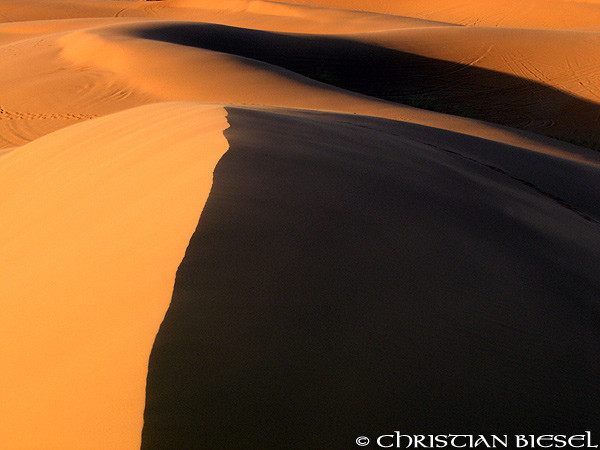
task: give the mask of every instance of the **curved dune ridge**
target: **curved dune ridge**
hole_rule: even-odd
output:
[[[221,0],[0,0],[0,244],[2,313],[0,317],[0,449],[354,448],[356,436],[374,437],[400,429],[407,433],[574,434],[589,430],[599,436],[600,314],[600,1],[434,0]]]
[[[165,21],[114,26],[98,21],[95,27],[81,30],[27,38],[0,47],[0,53],[5,55],[1,79],[14,87],[4,96],[0,118],[5,148],[18,145],[71,123],[154,101],[190,100],[214,103],[240,103],[348,112],[415,121],[426,124],[443,121],[443,127],[475,134],[482,126],[424,113],[423,109],[458,115],[514,127],[593,148],[599,146],[598,121],[598,33],[477,28],[441,26],[361,33],[351,32],[335,36],[280,33],[219,25]],[[42,25],[70,29],[80,21],[56,21]],[[32,85],[45,95],[33,97],[27,95]],[[272,89],[255,89],[259,84]]]

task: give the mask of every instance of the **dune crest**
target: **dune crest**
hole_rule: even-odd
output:
[[[546,83],[548,76],[529,79],[505,68],[505,74],[497,67],[451,60],[457,55],[446,54],[447,61],[427,54],[427,39],[419,51],[409,44],[413,31],[418,38],[420,30],[406,30],[395,33],[370,33],[335,36],[313,36],[276,33],[210,24],[162,22],[99,28],[69,33],[58,40],[63,56],[76,66],[110,72],[115,80],[142,94],[163,100],[192,100],[212,103],[258,105],[354,113],[414,122],[483,137],[492,136],[512,145],[528,145],[513,132],[481,121],[487,120],[593,147],[599,145],[599,135],[596,127],[600,105],[563,88],[562,80],[570,80],[565,77]],[[455,33],[467,49],[464,53],[478,54],[477,44],[469,49],[459,30]],[[427,108],[450,114],[465,115],[480,120],[472,120],[419,109]],[[593,74],[588,81],[576,83],[584,88],[593,84]],[[448,27],[436,27],[433,36]],[[402,51],[403,44],[416,53]],[[566,116],[565,111],[573,111],[574,117]],[[560,73],[560,64],[554,72]],[[344,55],[343,61],[336,55]]]
[[[599,194],[593,192],[600,179],[599,167],[583,169],[589,177],[577,186],[561,186],[555,179],[575,175],[576,167],[564,167],[554,159],[455,134],[373,118],[291,111],[277,113],[227,107],[229,150],[216,167],[214,185],[177,275],[173,298],[154,345],[150,361],[142,449],[235,448],[349,449],[358,435],[379,436],[398,426],[415,433],[446,433],[450,430],[477,430],[481,433],[546,433],[600,427],[597,411],[600,343],[597,262],[600,258]]]

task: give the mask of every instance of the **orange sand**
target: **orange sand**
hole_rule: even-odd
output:
[[[595,178],[600,162],[597,152],[573,144],[598,138],[598,116],[588,114],[600,103],[600,1],[518,0],[397,0],[289,0],[285,2],[235,0],[168,0],[151,2],[106,0],[0,0],[0,260],[5,263],[0,275],[0,355],[1,449],[126,449],[139,448],[148,356],[171,296],[175,274],[210,191],[214,167],[230,145],[222,133],[228,126],[225,107],[267,108],[276,124],[279,111],[302,117],[302,111],[349,113],[364,127],[373,126],[369,118],[390,119],[423,126],[424,142],[433,143],[441,129],[469,147],[448,143],[454,152],[467,148],[465,155],[534,184],[542,182],[551,194],[575,203],[582,214],[597,214],[583,188],[566,188]],[[344,40],[343,51],[358,52],[366,45],[462,66],[465,76],[481,69],[543,86],[558,94],[531,106],[531,121],[510,104],[512,98],[527,102],[527,91],[506,94],[508,117],[494,123],[427,110],[345,89],[333,80],[315,79],[273,62],[242,56],[244,48],[222,52],[186,41],[202,24],[220,24],[218,41],[246,45],[245,30],[267,31],[253,42],[268,53],[289,35],[304,41],[326,38]],[[499,144],[517,146],[522,155],[535,155],[546,173],[573,166],[573,179],[556,186],[538,172],[522,173],[524,159],[502,159]],[[585,103],[589,111],[559,109],[555,97]],[[330,118],[332,129],[344,129],[348,116]],[[571,143],[551,139],[559,130]],[[396,78],[396,87],[409,88],[402,77]],[[483,104],[494,115],[496,103]],[[388,63],[402,67],[400,56]]]

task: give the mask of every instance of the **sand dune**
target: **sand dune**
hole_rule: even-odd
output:
[[[406,102],[407,92],[415,96],[421,104],[430,103],[429,107],[441,110],[449,105],[459,104],[456,113],[469,115],[570,140],[578,138],[592,146],[598,142],[598,105],[600,98],[598,89],[600,33],[588,32],[471,27],[438,27],[428,30],[417,29],[351,35],[353,39],[402,52],[404,61],[399,58],[400,69],[395,70],[404,85],[401,99]],[[480,96],[486,97],[489,102],[483,102]]]
[[[12,42],[0,47],[0,81],[3,86],[10,86],[10,89],[3,89],[0,95],[0,146],[7,147],[23,144],[45,134],[81,121],[140,105],[152,101],[147,95],[140,95],[111,75],[97,69],[83,70],[77,69],[69,70],[68,63],[60,55],[61,48],[54,43],[56,37],[51,33]],[[54,22],[46,25],[60,29],[64,22]],[[70,26],[76,23],[66,23]]]
[[[443,25],[447,23],[416,18],[332,8],[318,8],[279,2],[256,0],[228,0],[217,3],[208,0],[192,1],[162,0],[158,1],[114,0],[97,1],[75,0],[30,1],[25,5],[17,0],[0,0],[0,22],[24,22],[78,18],[83,19],[92,18],[153,18],[218,23],[253,28],[268,29],[274,31],[334,33],[358,31],[369,31],[395,29],[409,27],[427,27]]]
[[[556,161],[534,157],[521,150],[453,135],[439,136],[430,130],[373,119],[308,114],[288,115],[227,108],[230,127],[225,133],[231,147],[216,168],[213,189],[177,275],[172,303],[155,342],[149,369],[143,448],[351,448],[356,435],[376,436],[396,428],[438,433],[451,429],[532,433],[599,428],[595,399],[599,398],[598,280],[596,263],[600,255],[599,220],[588,218],[574,210],[543,188],[520,178],[518,165],[537,167],[540,183],[554,183]],[[506,170],[475,160],[490,154],[516,166]],[[598,168],[589,168],[592,178],[580,194],[586,200],[600,177]]]
[[[600,43],[600,34],[595,32],[517,29],[512,28],[458,27],[437,27],[433,29],[412,29],[374,33],[364,33],[352,35],[355,39],[392,49],[431,58],[482,68],[516,76],[523,79],[548,85],[577,96],[596,102],[600,100],[598,89],[598,50]]]
[[[263,105],[358,113],[430,124],[434,118],[396,104],[401,103],[499,123],[594,147],[598,145],[598,116],[600,109],[593,88],[597,71],[588,71],[587,79],[581,81],[567,59],[543,73],[525,78],[515,69],[517,58],[512,55],[508,60],[501,48],[481,55],[481,43],[468,50],[459,47],[449,55],[432,55],[406,44],[410,53],[402,49],[402,43],[411,41],[414,33],[421,37],[421,29],[392,33],[375,33],[338,37],[295,35],[249,30],[217,25],[169,23],[106,28],[68,34],[58,41],[63,47],[62,55],[77,65],[94,67],[112,72],[129,85],[163,100],[191,99],[210,102]],[[483,42],[480,38],[445,27],[435,27],[432,40],[420,39],[424,48],[435,39],[456,35],[465,48],[468,42]],[[544,37],[530,36],[530,53]],[[564,39],[572,48],[586,36]],[[468,128],[457,121],[453,130],[464,131]],[[541,65],[551,59],[551,54],[538,58]],[[588,53],[595,58],[595,38]],[[474,59],[483,60],[488,53],[490,62],[474,63]],[[468,58],[470,53],[475,56],[467,62],[456,57]],[[497,40],[507,41],[508,31]]]
[[[1,323],[0,389],[2,396],[0,447],[8,449],[134,448],[139,445],[148,355],[157,330],[168,305],[175,273],[210,190],[214,165],[229,146],[222,133],[227,125],[222,107],[185,104],[156,104],[80,124],[48,135],[0,158],[0,249],[4,265],[0,275],[0,296],[3,300]]]
[[[126,5],[135,0],[114,1],[108,0],[94,0],[90,1],[82,0],[29,0],[26,2],[19,0],[0,0],[0,22],[17,22],[41,20],[81,18],[98,17],[113,17]]]
[[[289,0],[288,3],[298,3],[307,5],[320,6],[407,16],[454,23],[463,25],[552,29],[570,29],[597,25],[600,18],[600,3],[596,0],[575,1],[555,0],[434,0],[424,3],[418,0]]]
[[[294,5],[282,2],[255,0],[230,0],[217,3],[205,0],[176,0],[172,1],[162,1],[151,6],[133,5],[119,14],[123,17],[151,16],[176,20],[206,22],[249,28],[277,31],[312,33],[330,33],[359,32],[419,27],[430,27],[450,24],[441,22],[394,15],[329,8],[318,8],[302,5]],[[147,14],[150,7],[153,14]]]
[[[74,18],[101,17],[158,17],[182,20],[208,20],[228,15],[235,20],[243,20],[244,15],[250,25],[254,25],[254,21],[266,23],[265,15],[279,18],[279,28],[295,21],[315,29],[309,22],[320,21],[324,28],[341,26],[335,16],[335,10],[340,11],[338,17],[347,18],[352,14],[362,25],[380,27],[389,19],[375,16],[397,16],[406,18],[406,22],[416,24],[421,20],[469,25],[551,29],[568,29],[598,26],[600,18],[600,2],[596,1],[532,0],[432,0],[425,4],[418,0],[386,0],[382,1],[364,0],[289,0],[285,2],[258,0],[222,0],[217,4],[210,0],[164,0],[156,1],[114,0],[29,0],[26,4],[19,0],[1,0],[0,5],[0,20],[6,22]],[[275,20],[268,20],[275,27]]]
[[[43,21],[36,30],[56,28],[54,33],[18,41],[3,47],[6,62],[2,77],[5,83],[18,82],[0,104],[4,109],[17,112],[18,122],[4,122],[4,147],[18,145],[79,120],[155,101],[190,100],[207,102],[264,105],[359,113],[413,121],[424,124],[449,120],[401,106],[391,105],[390,101],[499,123],[594,147],[598,143],[597,33],[481,29],[439,26],[329,37],[294,35],[246,30],[235,27],[167,22],[111,27],[102,19],[95,21]],[[451,119],[453,131],[469,132],[480,127]],[[30,98],[25,93],[31,91],[54,92],[59,88],[62,95]],[[21,68],[34,66],[37,70],[23,78]],[[17,24],[6,24],[7,32],[13,37]],[[20,25],[20,30],[32,32],[37,28]],[[60,31],[77,29],[81,30],[62,35]],[[61,108],[59,115],[46,113]],[[294,52],[286,51],[287,46],[293,46]],[[539,51],[542,42],[546,51]]]
[[[0,317],[0,449],[265,448],[354,448],[357,435],[375,436],[399,429],[414,433],[600,433],[599,418],[600,184],[600,0],[444,0],[285,0],[28,0],[0,0],[0,262],[0,297],[4,303]]]

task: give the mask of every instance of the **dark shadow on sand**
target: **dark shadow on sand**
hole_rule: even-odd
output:
[[[212,191],[178,272],[172,302],[157,337],[150,360],[142,447],[146,449],[351,449],[357,437],[402,433],[529,434],[600,432],[600,328],[600,282],[596,276],[600,253],[600,228],[520,182],[467,159],[416,145],[389,121],[380,129],[330,120],[323,115],[296,117],[228,108],[230,149],[216,167]]]
[[[554,88],[500,72],[415,55],[337,37],[317,37],[252,30],[213,24],[186,24],[184,25],[153,26],[134,32],[140,37],[227,53],[253,59],[281,67],[318,81],[348,90],[386,100],[455,115],[470,117],[535,132],[592,148],[597,148],[600,141],[600,105],[571,95]]]

